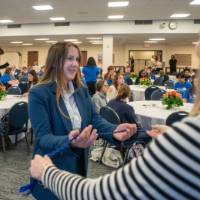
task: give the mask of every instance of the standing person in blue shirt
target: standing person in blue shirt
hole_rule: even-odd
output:
[[[192,84],[188,81],[185,81],[185,77],[184,73],[180,73],[176,75],[178,82],[175,83],[174,88],[176,90],[180,93],[182,97],[185,102],[189,102],[190,100],[190,89],[192,88]]]
[[[83,176],[87,175],[88,152],[91,145],[92,145],[96,138],[98,133],[99,137],[104,139],[111,143],[117,144],[119,142],[129,139],[136,131],[136,125],[126,123],[118,125],[114,125],[106,121],[97,113],[86,88],[82,84],[80,77],[80,73],[79,66],[81,57],[79,47],[72,43],[63,42],[52,45],[49,50],[46,62],[44,75],[40,83],[33,87],[31,89],[29,93],[29,115],[35,137],[34,155],[37,154],[44,155],[60,150],[53,158],[53,161],[57,167]],[[32,195],[38,200],[58,200],[58,198],[51,192],[39,183],[33,186]],[[65,149],[60,151],[61,147]]]
[[[84,74],[84,78],[88,88],[90,95],[93,96],[95,94],[96,90],[96,86],[97,78],[100,72],[100,68],[98,67],[97,66],[94,58],[93,57],[89,57],[87,63],[87,65],[83,67],[82,72]]]

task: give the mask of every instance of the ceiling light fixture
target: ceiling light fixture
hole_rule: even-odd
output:
[[[129,5],[129,1],[118,1],[114,2],[108,2],[108,7],[127,7]]]
[[[20,44],[24,42],[21,41],[13,41],[9,43],[16,44]]]
[[[197,45],[199,43],[197,42],[192,42],[192,44]]]
[[[190,16],[192,14],[186,13],[178,13],[180,14],[176,13],[178,14],[173,14],[169,17],[172,18],[185,18]]]
[[[53,10],[53,7],[50,5],[39,5],[37,6],[32,6],[33,9],[40,11]]]
[[[81,44],[83,42],[79,41],[76,41],[72,43],[76,44]]]
[[[34,44],[30,43],[24,43],[21,45],[26,46],[30,46]]]
[[[50,39],[48,38],[37,38],[33,40],[41,41],[45,41]]]
[[[49,18],[51,21],[62,21],[67,20],[63,17],[53,17]]]
[[[0,20],[1,25],[2,24],[13,23],[14,21],[13,20],[5,19],[4,20]]]
[[[151,38],[148,40],[153,41],[163,41],[167,39],[163,38]]]
[[[144,43],[152,43],[150,44],[154,43],[158,43],[158,41],[152,40],[150,41],[149,39],[148,41],[144,41]]]
[[[200,0],[192,0],[194,1],[190,2],[190,5],[200,5]]]
[[[123,19],[124,17],[124,15],[112,15],[108,16],[108,19]]]
[[[44,41],[47,43],[57,43],[59,41],[47,40],[49,41]]]
[[[69,42],[78,42],[78,39],[64,39],[64,41]]]

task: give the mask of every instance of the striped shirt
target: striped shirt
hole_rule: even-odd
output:
[[[122,168],[108,175],[95,179],[83,178],[58,169],[52,165],[48,167],[43,174],[42,179],[43,184],[56,194],[60,199],[77,200],[128,200],[132,199],[141,200],[151,199],[156,200],[174,199],[181,200],[185,200],[200,199],[200,116],[187,118],[181,122],[175,123],[172,128],[168,129],[167,133],[161,135],[151,142],[144,152],[142,156],[137,159],[132,160],[131,162]]]

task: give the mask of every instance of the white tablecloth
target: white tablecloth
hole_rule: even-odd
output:
[[[158,124],[165,124],[166,119],[171,113],[179,111],[183,111],[190,112],[193,106],[193,104],[189,103],[184,103],[184,106],[178,107],[173,109],[167,110],[164,105],[162,105],[161,101],[137,101],[133,102],[129,102],[129,103],[134,109],[139,121],[140,121],[143,127],[147,129],[151,129],[151,125]]]

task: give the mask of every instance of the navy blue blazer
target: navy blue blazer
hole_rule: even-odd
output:
[[[43,155],[49,153],[63,145],[66,145],[66,150],[60,153],[53,158],[53,163],[59,168],[67,171],[85,176],[87,172],[88,154],[88,149],[71,148],[69,140],[67,135],[72,129],[72,125],[70,120],[62,116],[59,111],[56,105],[56,84],[54,81],[53,83],[34,86],[29,93],[29,113],[30,119],[35,137],[35,141],[34,154],[38,154]],[[74,98],[81,116],[82,120],[81,130],[82,130],[91,123],[96,130],[100,137],[106,140],[111,143],[116,143],[117,141],[113,139],[112,133],[117,126],[109,123],[105,120],[96,112],[95,107],[92,102],[89,94],[87,89],[83,87],[79,89],[75,90],[74,94]],[[57,197],[52,193],[41,185],[37,184],[34,188],[32,193],[35,198],[43,200],[45,199],[52,200],[57,200]],[[61,108],[65,115],[69,116],[64,102],[61,97],[59,104]]]

